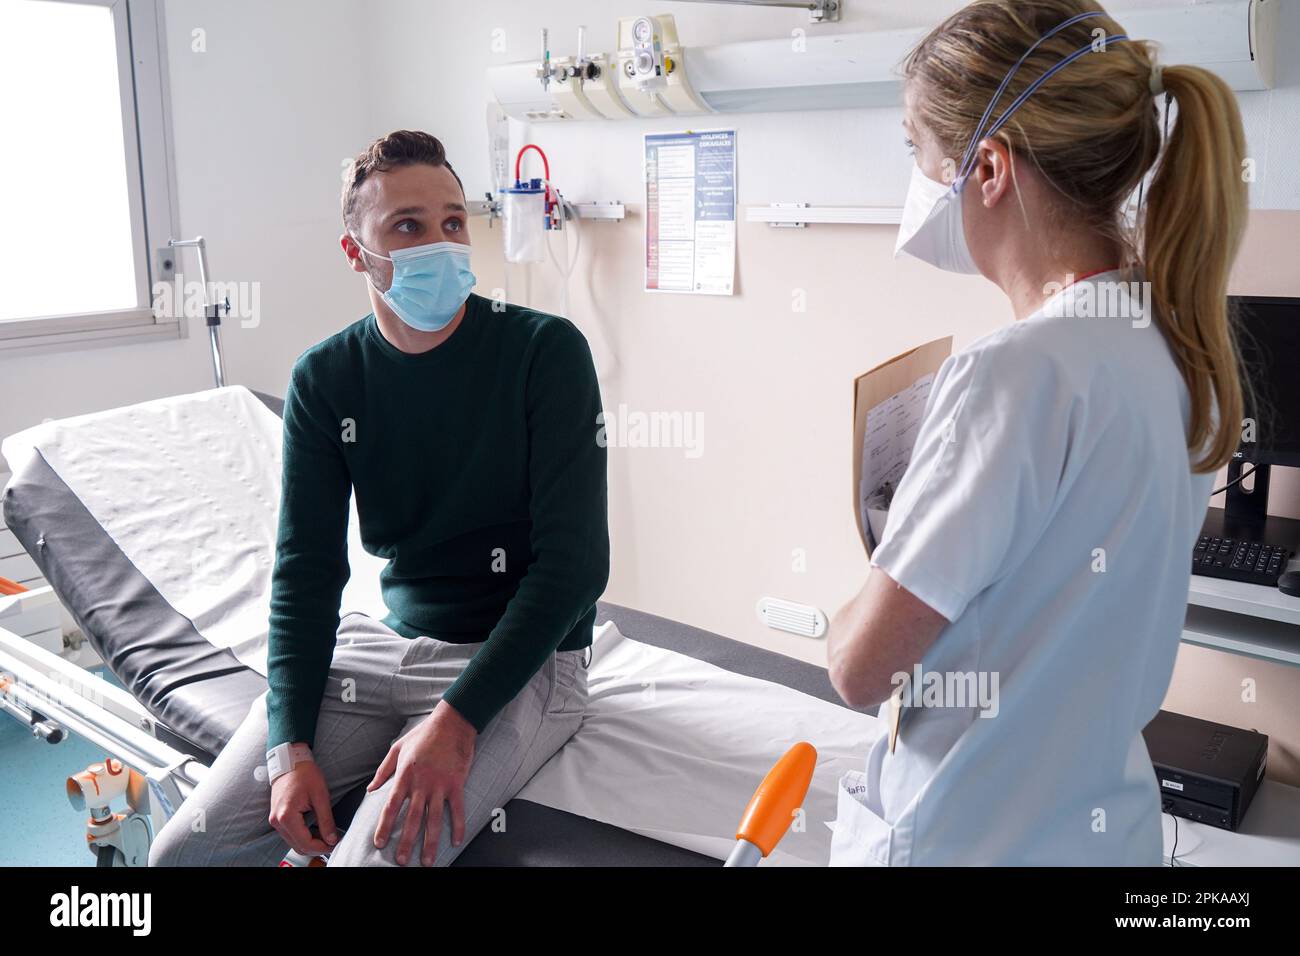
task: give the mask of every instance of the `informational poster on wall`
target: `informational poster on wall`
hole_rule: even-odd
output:
[[[646,291],[730,295],[734,292],[736,249],[736,142],[734,129],[645,135],[646,227]]]

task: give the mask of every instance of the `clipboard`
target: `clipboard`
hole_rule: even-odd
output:
[[[903,353],[858,376],[854,382],[853,431],[853,490],[855,519],[868,557],[873,553],[877,543],[865,501],[878,489],[863,489],[864,471],[863,453],[867,442],[867,425],[873,411],[906,394],[929,376],[933,377],[952,352],[953,340],[950,336],[935,340]],[[906,458],[910,459],[910,446],[906,450]]]

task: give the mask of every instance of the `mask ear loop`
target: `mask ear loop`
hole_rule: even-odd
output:
[[[1016,74],[1035,50],[1048,40],[1073,25],[1084,20],[1103,15],[1099,10],[1076,15],[1066,20],[1039,38],[1021,57],[1004,78],[987,107],[977,127],[975,135],[964,153],[959,171],[958,182],[968,175],[974,152],[979,142],[991,133],[982,133],[1001,97]]]
[[[1017,97],[1008,108],[980,139],[988,138],[996,135],[1005,125],[1016,110],[1036,91],[1048,80],[1080,58],[1094,50],[1094,44],[1089,43],[1050,68]],[[1106,38],[1103,42],[1103,52],[1113,42],[1128,41],[1127,35],[1121,34]]]
[[[980,141],[996,135],[1006,124],[1018,108],[1049,79],[1088,53],[1094,51],[1094,43],[1088,43],[1047,70],[1024,90],[1001,115],[995,123],[971,142],[957,183],[963,183],[973,168],[976,147]],[[981,128],[1016,71],[1028,56],[1044,41],[1075,22],[1100,14],[1093,13],[1072,18],[1042,37],[1034,46],[1029,49],[1004,80],[986,111],[981,123]],[[1128,35],[1119,34],[1103,39],[1102,52],[1112,43],[1129,40]]]
[[[392,258],[374,252],[366,248],[355,235],[349,234],[361,252],[376,258],[388,261],[393,262]],[[383,291],[379,290],[371,275],[370,268],[367,263],[365,275],[368,283],[378,292],[382,295],[387,294]]]
[[[1029,86],[1011,105],[981,139],[996,135],[1003,127],[1015,111],[1039,88],[1050,78],[1083,56],[1093,51],[1094,45],[1090,42],[1051,68]],[[1112,43],[1129,40],[1128,35],[1121,34],[1105,38],[1103,42],[1103,50]]]
[[[1035,92],[1049,79],[1085,55],[1094,51],[1094,43],[1088,43],[1049,69],[1022,92],[992,126],[970,145],[972,150],[984,139],[996,135],[1005,125],[1013,113]],[[1108,37],[1102,42],[1103,50],[1115,42],[1128,41],[1129,37],[1123,34]],[[969,175],[970,169],[964,167],[962,179]],[[973,168],[973,154],[967,164]]]
[[[351,235],[351,237],[361,251],[375,258],[383,259],[392,262],[392,258],[372,251],[365,247],[355,235]]]

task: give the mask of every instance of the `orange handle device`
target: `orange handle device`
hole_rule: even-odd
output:
[[[755,791],[737,828],[737,848],[727,862],[728,866],[757,865],[759,855],[767,857],[788,830],[796,810],[801,806],[809,788],[816,764],[817,752],[811,744],[799,741],[772,768]]]

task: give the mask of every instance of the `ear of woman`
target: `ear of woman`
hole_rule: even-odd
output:
[[[998,204],[1008,193],[1015,192],[1017,184],[1015,180],[1016,172],[1013,155],[1005,143],[995,139],[984,139],[978,146],[974,178],[979,188],[979,192],[983,205],[987,208],[991,208]]]

